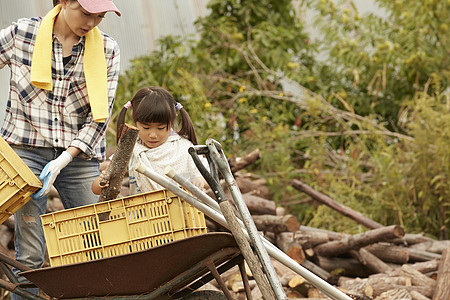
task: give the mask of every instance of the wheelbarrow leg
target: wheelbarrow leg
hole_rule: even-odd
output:
[[[5,274],[11,283],[15,284],[19,283],[18,279],[17,278],[9,267],[7,266],[5,262],[0,262],[0,266],[2,270]]]
[[[0,287],[5,289],[22,297],[28,299],[45,300],[45,298],[43,298],[37,295],[31,293],[17,286],[17,284],[14,284],[10,282],[0,279]]]
[[[21,271],[27,271],[32,269],[5,255],[0,252],[0,266],[2,270],[3,270],[9,281],[4,280],[0,278],[0,287],[1,287],[24,298],[29,299],[40,299],[44,300],[46,299],[39,296],[29,292],[21,286],[18,278],[12,271],[9,266],[14,267]]]
[[[211,255],[184,272],[180,274],[171,280],[162,285],[158,288],[148,294],[142,296],[138,299],[147,300],[156,299],[159,297],[168,293],[175,287],[184,281],[188,278],[192,278],[195,275],[204,270],[206,266],[206,262],[210,261],[214,261],[218,259],[238,253],[238,249],[232,247],[228,248],[224,248],[215,253],[211,254]]]
[[[248,278],[247,274],[245,270],[245,265],[243,261],[241,261],[238,265],[243,281],[245,291],[247,299],[249,300],[253,300],[251,292]]]
[[[206,263],[206,266],[214,277],[219,285],[221,289],[227,298],[229,300],[233,300],[233,297],[227,287],[225,283],[218,272],[213,262],[211,260]]]

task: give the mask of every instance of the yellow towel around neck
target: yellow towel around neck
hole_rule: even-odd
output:
[[[93,118],[95,122],[104,122],[108,117],[107,75],[105,54],[103,40],[100,30],[96,27],[86,34],[85,49],[83,64],[86,83]],[[61,9],[60,3],[52,9],[44,18],[38,30],[34,48],[31,66],[31,81],[33,85],[39,88],[47,90],[53,90],[52,80],[51,61],[53,38],[53,27],[55,19]]]

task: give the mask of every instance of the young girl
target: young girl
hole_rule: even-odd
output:
[[[132,117],[139,131],[139,137],[132,154],[129,165],[130,189],[130,195],[164,188],[145,176],[135,171],[135,166],[139,162],[159,174],[164,175],[164,171],[167,166],[171,166],[181,175],[191,180],[193,184],[202,189],[204,185],[204,181],[188,152],[189,147],[198,144],[192,122],[188,114],[181,104],[176,102],[172,95],[162,87],[152,87],[141,88],[131,100],[125,104],[118,118],[117,125],[117,133],[124,123],[127,110],[132,108]],[[93,191],[99,194],[101,190],[99,183],[100,179],[93,182]],[[177,114],[179,118],[180,129],[175,132]]]

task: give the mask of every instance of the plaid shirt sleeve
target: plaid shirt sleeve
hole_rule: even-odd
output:
[[[17,28],[14,24],[4,29],[0,30],[0,69],[4,67],[5,65],[9,65],[10,63],[14,42],[14,36]]]

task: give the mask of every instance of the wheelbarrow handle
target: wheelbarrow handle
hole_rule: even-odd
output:
[[[221,186],[220,184],[206,168],[203,164],[199,157],[198,157],[196,149],[193,147],[188,148],[188,152],[191,156],[192,157],[194,162],[201,174],[203,176],[214,193],[219,204],[227,199],[226,198],[224,191]],[[208,153],[204,153],[209,157]]]

